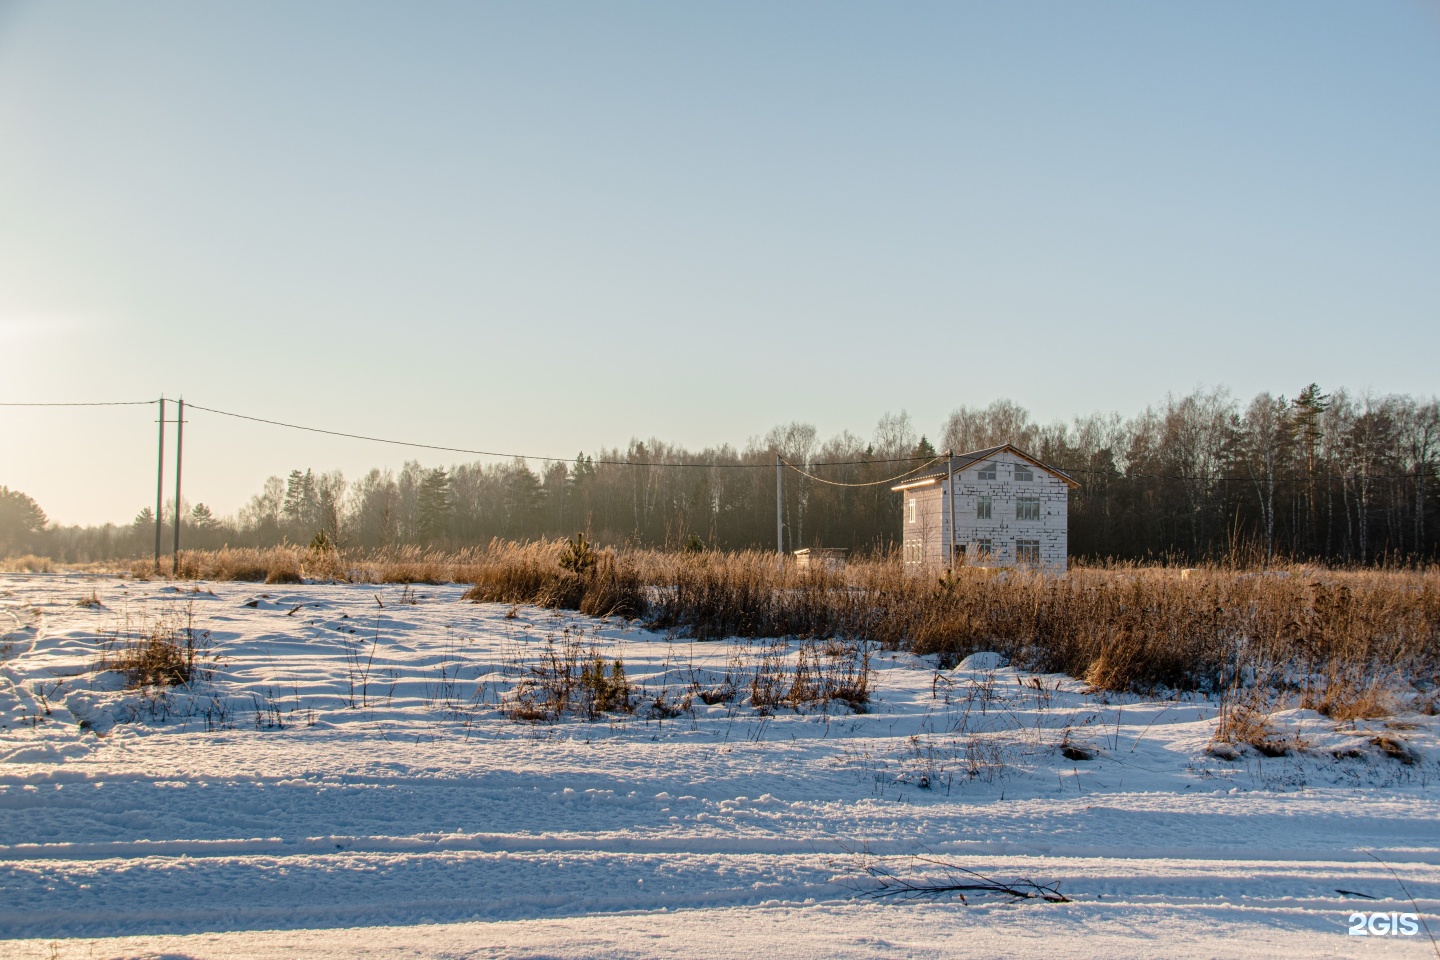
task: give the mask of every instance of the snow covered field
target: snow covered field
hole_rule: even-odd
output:
[[[873,702],[859,715],[836,703],[759,716],[747,701],[749,676],[766,657],[797,659],[796,644],[695,643],[626,624],[462,601],[463,587],[187,585],[70,575],[0,575],[0,956],[255,957],[397,955],[424,957],[1436,956],[1427,934],[1350,936],[1354,912],[1414,912],[1391,867],[1440,937],[1440,723],[1420,714],[1340,726],[1303,710],[1275,718],[1305,749],[1286,757],[1221,760],[1206,754],[1217,714],[1214,700],[1092,695],[1070,678],[1021,674],[982,654],[949,671],[911,655],[876,653]],[[519,723],[500,707],[554,639],[622,662],[641,704],[635,714]],[[211,678],[159,698],[124,690],[120,675],[99,667],[103,649],[162,627],[193,629],[217,659]],[[911,900],[881,896],[884,874],[923,886],[954,876],[936,863],[955,864],[992,879],[1054,885],[1069,903],[1017,902],[986,893]],[[1381,734],[1405,743],[1418,761],[1404,764],[1370,743]],[[685,710],[665,718],[648,709],[657,696]],[[728,671],[737,693],[717,700]]]

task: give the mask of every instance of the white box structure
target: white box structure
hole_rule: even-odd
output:
[[[892,487],[903,494],[902,534],[903,556],[906,567],[917,568],[954,565],[989,567],[1030,567],[1050,573],[1063,574],[1068,566],[1068,492],[1080,485],[1070,477],[1009,444],[949,457],[949,463]]]

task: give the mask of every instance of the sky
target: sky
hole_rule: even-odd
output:
[[[149,400],[163,395],[254,416],[449,446],[569,457],[651,436],[692,447],[739,444],[789,420],[868,436],[882,413],[904,409],[933,438],[952,409],[1010,397],[1045,422],[1107,409],[1129,414],[1204,384],[1293,395],[1304,385],[1434,395],[1440,336],[1440,6],[1435,3],[421,3],[0,3],[0,402]],[[155,497],[155,408],[0,408],[0,484],[31,494],[57,523],[126,522]],[[301,434],[196,412],[185,428],[185,497],[232,513],[272,474],[473,459]]]

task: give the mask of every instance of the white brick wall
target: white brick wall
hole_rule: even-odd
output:
[[[944,563],[945,555],[945,534],[948,529],[948,515],[945,510],[940,484],[904,491],[904,513],[902,517],[902,540],[905,562],[912,565]]]
[[[992,567],[1014,566],[1017,561],[1017,541],[1038,540],[1039,567],[1047,572],[1064,573],[1068,564],[1068,484],[1063,479],[1032,464],[1007,450],[955,473],[954,515],[955,544],[963,549],[965,564]],[[908,563],[941,564],[950,561],[946,543],[952,528],[950,513],[951,499],[947,480],[943,477],[931,485],[904,491],[904,532],[905,558]],[[1038,499],[1039,520],[1019,519],[1018,503],[1021,497]],[[988,519],[977,516],[980,498],[989,495],[992,508]],[[978,472],[989,463],[996,467],[995,480],[981,480]],[[993,546],[989,558],[978,554],[977,542],[988,538]],[[1033,481],[1016,480],[1016,466],[1030,468]],[[915,501],[915,519],[912,523],[911,501]]]

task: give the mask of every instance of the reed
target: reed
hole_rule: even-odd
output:
[[[892,555],[853,562],[842,570],[804,570],[768,552],[670,552],[634,549],[589,551],[583,564],[565,560],[576,544],[561,540],[496,542],[448,556],[411,548],[371,554],[286,547],[184,553],[179,576],[215,580],[470,583],[469,599],[484,602],[531,603],[597,615],[643,618],[649,625],[702,639],[772,637],[865,640],[954,663],[973,651],[996,651],[1028,669],[1067,673],[1103,690],[1194,690],[1218,692],[1261,676],[1338,720],[1377,714],[1388,710],[1392,681],[1428,689],[1440,679],[1440,569],[1336,570],[1299,565],[1246,569],[1227,564],[1191,569],[1122,565],[1080,566],[1064,576],[973,568],[913,574]],[[135,575],[149,575],[150,565],[137,563]]]

